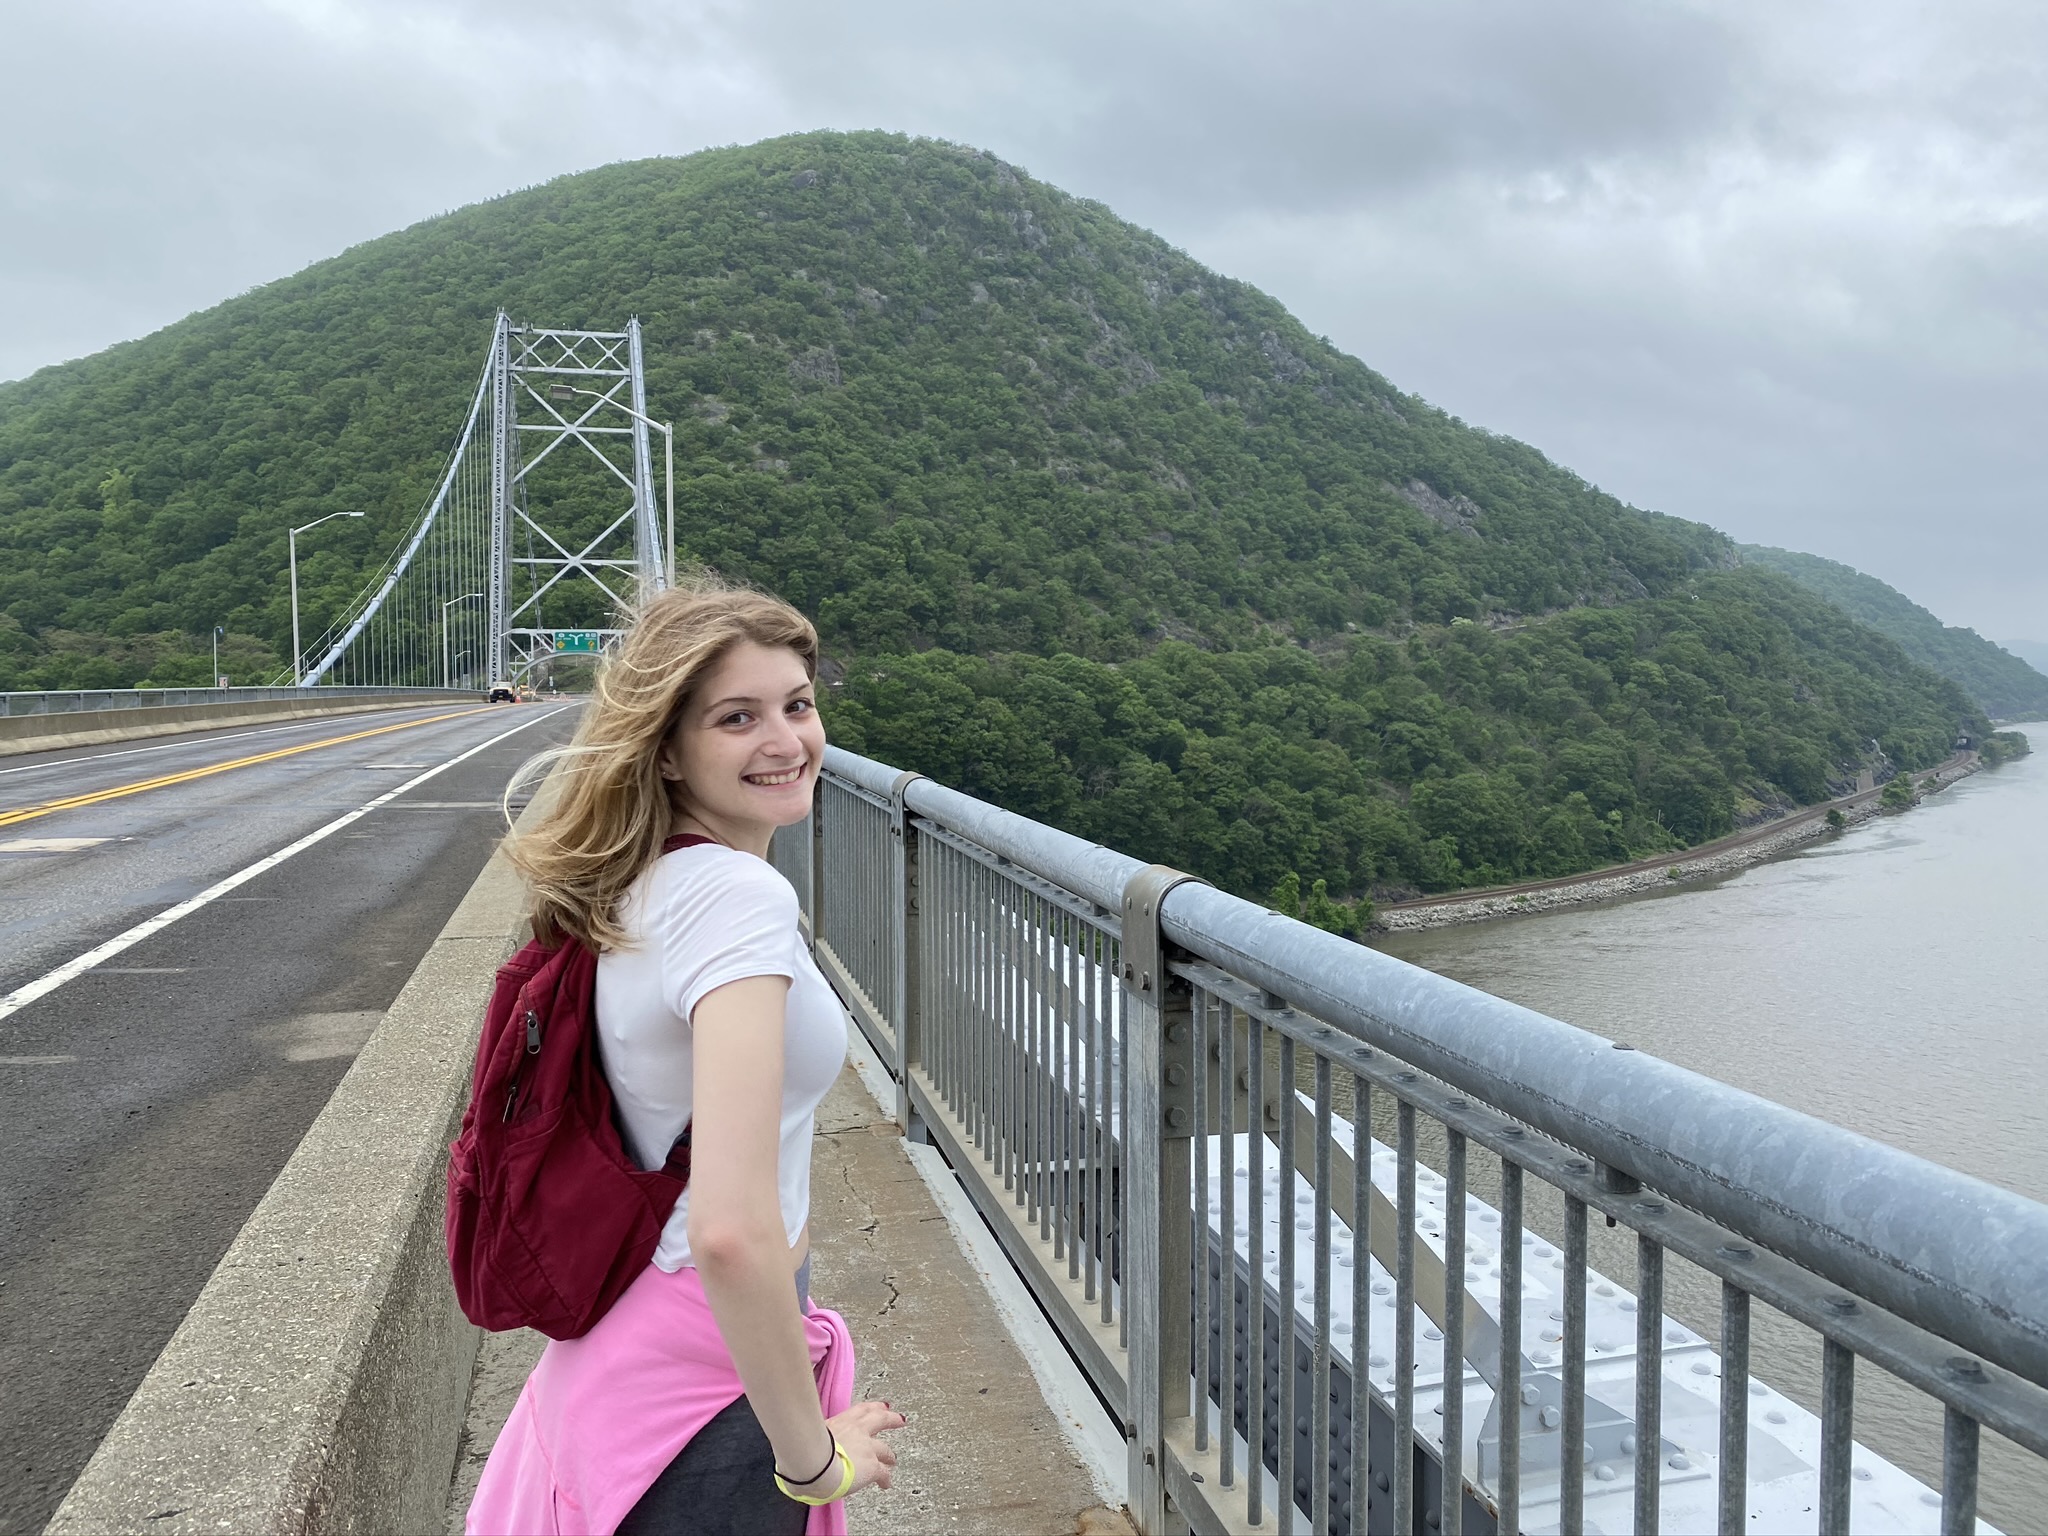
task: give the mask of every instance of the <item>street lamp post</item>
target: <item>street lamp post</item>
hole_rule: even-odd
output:
[[[220,686],[220,678],[218,660],[218,643],[221,636],[224,632],[224,627],[217,625],[212,627],[212,672],[215,687]]]
[[[609,403],[645,425],[662,433],[665,439],[666,499],[665,512],[666,522],[667,570],[671,586],[676,580],[673,493],[673,436],[672,425],[661,423],[600,392],[558,383],[550,387],[550,395],[555,400],[566,401],[580,394]]]
[[[470,649],[466,649],[457,653],[454,659],[454,665],[459,666],[471,653]]]
[[[448,609],[469,600],[482,598],[485,594],[481,593],[471,593],[442,603],[442,632],[444,663],[444,689],[452,689],[452,668],[449,657]],[[461,653],[466,656],[468,651]]]
[[[300,630],[299,606],[296,579],[296,539],[298,535],[337,517],[361,518],[365,514],[360,511],[345,511],[330,514],[305,525],[290,529],[288,535],[294,664],[294,686],[303,686],[303,669]]]

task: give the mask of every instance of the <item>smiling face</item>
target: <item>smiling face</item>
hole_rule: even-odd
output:
[[[801,658],[793,651],[742,641],[706,673],[681,712],[657,759],[664,778],[680,784],[687,823],[720,841],[765,856],[774,829],[802,820],[809,809],[825,746],[825,734],[816,709],[813,683]]]

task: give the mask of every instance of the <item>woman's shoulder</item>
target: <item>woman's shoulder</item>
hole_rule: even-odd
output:
[[[716,844],[699,844],[661,856],[650,876],[649,906],[665,909],[673,916],[698,921],[740,920],[768,918],[794,922],[799,908],[796,893],[789,881],[772,864],[750,853]]]

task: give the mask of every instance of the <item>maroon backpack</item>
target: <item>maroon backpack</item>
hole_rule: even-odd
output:
[[[569,936],[553,949],[531,941],[499,970],[479,1040],[469,1104],[450,1156],[445,1229],[455,1293],[470,1321],[494,1332],[528,1326],[558,1340],[587,1332],[645,1269],[690,1175],[690,1133],[686,1126],[660,1171],[641,1171],[625,1150],[596,1044],[596,956],[585,944]],[[663,853],[712,840],[687,834],[666,840]]]

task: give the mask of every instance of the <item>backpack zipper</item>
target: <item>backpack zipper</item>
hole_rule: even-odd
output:
[[[530,1057],[539,1054],[542,1034],[540,1021],[536,1011],[529,1009],[525,1015],[525,1054]],[[519,1084],[516,1072],[509,1085],[506,1103],[500,1123],[507,1123],[512,1119],[518,1098]]]

